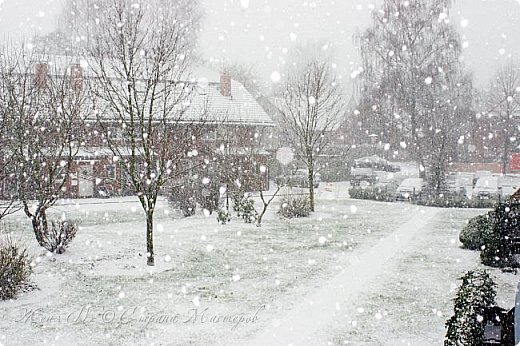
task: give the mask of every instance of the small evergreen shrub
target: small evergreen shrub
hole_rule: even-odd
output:
[[[468,224],[462,229],[459,235],[459,241],[463,244],[463,248],[471,250],[481,250],[485,245],[489,239],[492,235],[493,229],[494,214],[492,212],[483,215],[479,215],[469,220]]]
[[[31,261],[26,248],[22,248],[15,244],[9,238],[0,243],[0,300],[14,299],[17,293],[25,289],[29,284],[29,278],[32,273]]]
[[[230,215],[227,210],[223,208],[219,208],[217,211],[217,219],[218,223],[223,224],[223,225],[231,221],[231,219]]]
[[[230,192],[229,196],[231,199],[233,203],[233,211],[238,213],[238,217],[239,215],[242,201],[246,198],[246,194],[242,191],[240,189],[236,189],[236,190]]]
[[[251,223],[255,222],[258,216],[258,214],[254,206],[254,200],[250,198],[246,195],[241,201],[239,205],[238,212],[238,216],[242,218],[243,219],[245,223]]]
[[[43,242],[42,246],[49,251],[53,253],[59,254],[63,254],[66,248],[72,241],[77,233],[78,227],[76,223],[69,221],[53,220],[48,224],[46,229],[43,228]]]
[[[481,270],[467,272],[461,279],[462,283],[457,292],[454,302],[454,314],[446,323],[447,331],[444,343],[445,346],[477,345],[481,345],[483,337],[484,329],[482,323],[485,310],[495,305],[496,292],[495,284],[487,271]]]
[[[291,218],[306,217],[310,215],[310,204],[307,196],[303,196],[293,197],[288,196],[283,198],[280,208],[278,212],[281,215],[286,218]]]
[[[509,267],[519,267],[514,258],[515,250],[515,238],[519,235],[517,230],[520,229],[520,205],[508,203],[509,204],[501,204],[496,207],[493,213],[494,218],[493,223],[493,229],[487,238],[480,255],[482,263],[489,266],[502,268]]]

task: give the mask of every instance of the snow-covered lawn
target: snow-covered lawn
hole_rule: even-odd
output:
[[[182,220],[163,201],[158,207],[155,233],[156,267],[151,269],[145,265],[144,251],[145,227],[138,204],[133,198],[67,201],[55,209],[55,215],[82,220],[83,226],[65,255],[49,256],[36,246],[29,227],[20,227],[20,222],[28,223],[20,213],[12,217],[7,222],[17,240],[28,244],[37,261],[33,278],[39,288],[12,301],[0,303],[0,343],[7,345],[36,344],[78,345],[221,345],[272,344],[319,345],[336,344],[365,345],[440,345],[444,334],[444,322],[451,313],[451,300],[462,273],[479,265],[478,253],[459,249],[458,232],[468,218],[482,212],[478,210],[454,210],[427,208],[398,203],[381,203],[347,199],[346,186],[336,185],[327,188],[322,184],[315,213],[309,219],[281,220],[271,207],[261,229],[236,219],[224,226],[217,224],[215,217],[201,214]],[[499,285],[500,306],[509,307],[513,305],[517,276],[494,271]],[[296,336],[285,330],[288,325]]]

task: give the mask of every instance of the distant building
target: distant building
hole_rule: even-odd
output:
[[[269,147],[262,148],[254,147],[261,136],[267,137],[275,125],[270,117],[247,90],[239,83],[233,80],[227,75],[217,73],[200,68],[194,72],[195,77],[186,82],[192,85],[193,96],[190,100],[190,106],[179,123],[186,119],[186,129],[183,133],[190,134],[189,127],[195,124],[202,127],[202,135],[197,138],[195,147],[196,155],[187,155],[181,166],[175,170],[182,173],[176,179],[181,179],[183,175],[196,174],[196,168],[201,161],[215,162],[217,158],[225,158],[228,167],[213,167],[214,170],[227,169],[232,166],[237,182],[243,190],[255,191],[268,188],[269,170],[260,167],[268,167]],[[92,98],[84,106],[84,123],[78,124],[75,135],[81,144],[63,191],[65,197],[94,197],[98,195],[98,190],[108,189],[112,194],[123,195],[132,193],[128,180],[124,175],[121,167],[124,157],[115,159],[101,128],[110,128],[111,141],[123,140],[120,127],[115,117],[103,116],[103,123],[99,122],[96,112],[104,112]],[[72,62],[70,58],[53,57],[58,64],[63,63],[62,71],[67,71],[64,77],[73,79],[72,85],[79,90],[84,89],[86,80],[93,74],[88,70],[88,63],[79,58]],[[43,60],[34,63],[35,83],[44,88],[49,70],[48,63]],[[12,189],[15,182],[11,181],[8,186],[0,186],[0,195]],[[204,107],[204,120],[196,117]],[[130,149],[125,150],[130,154]]]

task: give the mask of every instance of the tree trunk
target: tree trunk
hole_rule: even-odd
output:
[[[48,225],[46,214],[46,208],[38,207],[34,213],[30,212],[28,204],[24,201],[24,211],[27,216],[31,219],[31,223],[33,228],[33,232],[37,241],[40,246],[44,246],[45,244],[44,234],[46,233]]]
[[[510,142],[509,136],[509,132],[510,131],[506,130],[504,141],[503,153],[502,162],[502,174],[506,175],[508,161],[509,155],[509,140]]]
[[[153,209],[149,209],[146,213],[147,228],[146,232],[147,246],[147,265],[150,266],[154,266],[154,259],[153,238],[153,217],[154,211]]]
[[[43,246],[43,233],[40,221],[38,217],[36,216],[32,216],[31,219],[33,230],[34,233],[37,241],[40,246]]]
[[[309,173],[308,177],[309,187],[309,199],[311,213],[315,211],[314,190],[314,169],[312,163],[309,167]]]
[[[262,211],[258,216],[256,221],[256,225],[257,227],[261,227],[261,225],[262,219],[267,210],[269,204],[263,203],[263,207]]]

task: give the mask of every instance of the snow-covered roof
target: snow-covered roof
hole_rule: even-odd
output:
[[[224,96],[221,92],[220,74],[212,70],[202,66],[195,67],[190,76],[186,76],[187,83],[192,85],[194,91],[190,100],[190,106],[185,110],[185,114],[182,117],[181,122],[193,122],[202,121],[205,123],[219,123],[245,125],[274,126],[273,120],[259,104],[250,92],[240,83],[231,79],[231,96]],[[92,68],[96,65],[92,59],[87,59],[79,57],[55,56],[51,57],[42,57],[40,61],[50,63],[49,73],[70,73],[70,67],[73,65],[80,65],[83,70],[83,77],[88,78],[95,77]],[[87,115],[87,119],[95,120],[93,115]]]
[[[274,122],[243,85],[233,80],[231,82],[231,96],[223,96],[220,91],[220,82],[210,82],[201,86],[200,78],[195,94],[192,100],[192,106],[189,110],[191,114],[186,116],[195,120],[204,104],[206,104],[207,110],[207,116],[204,120],[208,123],[249,124],[268,126],[274,126]]]

